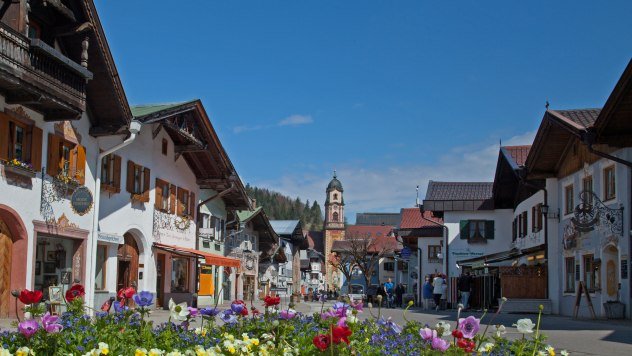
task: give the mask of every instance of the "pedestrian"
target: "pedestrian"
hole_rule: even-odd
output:
[[[469,271],[467,271],[459,278],[458,285],[459,291],[461,295],[461,303],[463,306],[463,310],[467,310],[469,307],[469,300],[472,290],[473,281]]]
[[[442,277],[444,280],[441,290],[442,288],[441,301],[441,310],[445,310],[447,307],[447,291],[448,287],[447,282],[447,278],[445,275]]]
[[[429,276],[425,276],[425,281],[422,288],[423,306],[424,310],[428,310],[429,308],[430,301],[433,297],[433,287]]]
[[[435,305],[435,310],[439,310],[443,288],[444,281],[441,275],[436,275],[438,276],[434,277],[432,285],[433,285],[433,297]]]
[[[398,283],[395,289],[395,303],[397,307],[401,308],[403,304],[403,299],[404,287],[402,283]]]
[[[387,282],[384,284],[387,296],[387,305],[388,309],[393,307],[394,297],[394,285],[392,282],[391,278],[388,278]]]
[[[387,299],[387,295],[386,288],[384,283],[382,283],[379,287],[377,291],[377,295],[380,296],[381,296],[382,301],[379,306],[380,307],[382,307],[383,303],[387,300],[384,299]]]

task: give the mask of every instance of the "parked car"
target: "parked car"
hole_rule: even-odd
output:
[[[350,287],[350,291],[348,295],[349,299],[353,301],[363,301],[366,299],[366,295],[364,292],[364,286],[356,284],[352,284]]]

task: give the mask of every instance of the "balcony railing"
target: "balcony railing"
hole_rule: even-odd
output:
[[[85,111],[86,81],[92,79],[93,75],[90,71],[65,56],[55,49],[39,39],[30,39],[4,23],[0,22],[0,70],[2,74],[0,81],[0,89],[6,92],[10,102],[19,103],[32,106],[46,113],[48,111],[63,115],[76,115]],[[7,74],[12,77],[7,79]]]

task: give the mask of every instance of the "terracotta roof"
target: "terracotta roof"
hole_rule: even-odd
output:
[[[423,219],[419,208],[402,208],[401,211],[401,216],[400,229],[415,229],[419,228],[430,227],[434,228],[438,226],[438,225]],[[438,223],[443,223],[443,220],[432,216],[432,212],[428,211],[424,211],[424,217]]]
[[[517,166],[524,166],[529,152],[532,145],[521,145],[519,146],[504,146],[502,147],[509,156],[506,158],[511,158]]]
[[[425,201],[437,200],[441,201],[460,200],[484,200],[492,198],[492,194],[493,182],[440,182],[430,181],[428,185]]]
[[[585,128],[592,127],[600,113],[601,109],[597,108],[590,108],[586,109],[582,109],[560,110],[547,110],[557,116],[560,116],[576,124],[582,126],[579,128]]]
[[[369,238],[374,242],[371,242],[370,251],[377,253],[387,249],[391,252],[395,250],[400,250],[402,246],[394,237],[390,237],[391,227],[379,226],[349,226],[345,235],[345,239],[333,241],[332,247],[332,251],[344,251],[352,248],[353,244],[352,240],[358,240],[364,238]],[[351,227],[352,234],[348,234]],[[371,236],[367,235],[367,231],[371,233]],[[379,235],[374,235],[379,232]]]

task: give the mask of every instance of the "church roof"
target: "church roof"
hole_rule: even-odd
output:
[[[343,188],[341,183],[337,178],[336,172],[334,170],[334,174],[332,179],[328,184],[326,192],[329,192],[333,190],[337,190],[341,192],[343,192]]]

